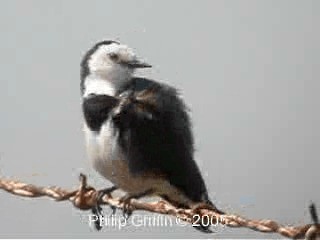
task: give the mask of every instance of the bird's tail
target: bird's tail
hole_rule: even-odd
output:
[[[213,233],[213,232],[210,228],[210,226],[205,226],[200,224],[199,226],[193,226],[195,229],[203,233]]]
[[[212,202],[209,198],[205,200],[205,203],[209,205],[207,206],[209,206],[211,210],[215,211],[217,213],[222,215],[226,213],[225,212],[217,208]]]
[[[203,203],[203,208],[207,208],[214,211],[215,212],[222,215],[226,213],[216,207],[208,197],[206,196]],[[210,224],[206,224],[201,221],[199,221],[199,225],[194,226],[195,229],[204,233],[212,233],[214,232],[210,229],[211,225]]]

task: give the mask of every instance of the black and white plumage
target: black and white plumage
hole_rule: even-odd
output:
[[[102,41],[93,46],[84,57],[81,64],[81,89],[83,100],[82,105],[85,122],[85,128],[86,144],[89,156],[93,163],[94,168],[103,176],[119,188],[133,196],[146,195],[157,195],[180,207],[192,207],[202,203],[215,207],[209,199],[206,187],[198,167],[194,159],[193,137],[189,118],[186,107],[175,88],[149,79],[134,77],[133,73],[136,68],[150,67],[151,66],[138,60],[132,50],[126,46],[114,41]]]

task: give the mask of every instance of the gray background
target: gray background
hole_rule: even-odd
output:
[[[309,222],[308,205],[312,199],[320,208],[319,179],[319,147],[320,140],[319,83],[320,1],[120,1],[0,1],[0,8],[0,124],[0,172],[2,176],[11,177],[39,185],[56,185],[68,188],[76,187],[79,172],[89,173],[91,185],[102,187],[107,185],[92,169],[86,158],[82,129],[79,86],[79,62],[86,50],[97,41],[103,39],[117,39],[135,48],[138,54],[155,67],[141,74],[172,84],[181,90],[185,100],[191,109],[197,148],[196,158],[203,173],[211,195],[218,206],[230,212],[253,218],[270,218],[285,224],[300,224]],[[161,228],[135,228],[131,226],[121,230],[106,228],[101,232],[93,232],[81,218],[89,213],[76,210],[68,203],[56,203],[47,199],[25,199],[0,191],[0,237],[7,237],[153,237],[210,237],[197,232],[190,227]],[[242,229],[217,229],[217,233],[211,237],[277,237],[271,234],[262,234]]]

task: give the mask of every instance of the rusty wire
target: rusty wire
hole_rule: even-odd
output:
[[[288,238],[297,239],[305,238],[309,240],[314,239],[320,239],[320,224],[315,220],[313,224],[309,224],[302,226],[283,226],[272,220],[251,220],[240,216],[229,214],[219,214],[211,210],[205,209],[178,209],[167,202],[162,201],[147,203],[132,199],[130,203],[131,210],[143,210],[156,213],[170,215],[191,223],[193,214],[198,214],[201,216],[207,215],[211,218],[215,219],[225,226],[232,227],[245,227],[256,231],[268,233],[277,233]],[[34,198],[46,196],[57,201],[71,201],[76,208],[83,210],[90,209],[97,204],[98,191],[92,187],[87,185],[87,179],[85,175],[80,174],[80,185],[78,189],[70,191],[57,187],[39,187],[31,184],[27,184],[19,181],[0,178],[0,188],[10,193],[21,196]],[[123,202],[118,198],[114,198],[110,195],[108,196],[104,196],[103,203],[104,204],[121,209],[123,208]],[[314,205],[309,207],[312,219],[317,219]]]

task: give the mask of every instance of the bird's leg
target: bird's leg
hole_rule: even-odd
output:
[[[121,98],[118,105],[113,109],[111,113],[111,117],[114,123],[119,126],[119,125],[122,126],[124,122],[125,124],[127,121],[127,113],[130,108],[131,108],[131,104],[129,99],[125,98]]]
[[[137,194],[131,194],[129,193],[122,197],[119,201],[123,203],[123,215],[126,220],[130,219],[129,218],[132,214],[133,210],[131,204],[130,206],[131,199],[138,199],[147,195],[151,194],[152,192],[151,188],[150,190],[145,191]]]
[[[134,91],[132,90],[128,90],[124,92],[122,92],[119,96],[120,98],[125,99],[130,99],[134,98]]]
[[[96,204],[93,208],[92,206],[92,213],[97,216],[97,217],[99,220],[102,216],[103,218],[103,212],[101,206],[102,201],[104,196],[107,195],[111,196],[110,195],[111,193],[117,189],[119,188],[115,186],[112,186],[112,187],[101,190],[98,191],[97,200]],[[96,230],[100,230],[101,229],[100,222],[101,221],[95,221],[95,226]],[[112,214],[116,214],[115,213],[116,208],[112,206]]]
[[[119,102],[116,108],[114,109],[113,114],[113,118],[117,118],[120,114],[128,105],[134,101],[134,91],[130,90],[128,91],[126,91],[119,95]]]

